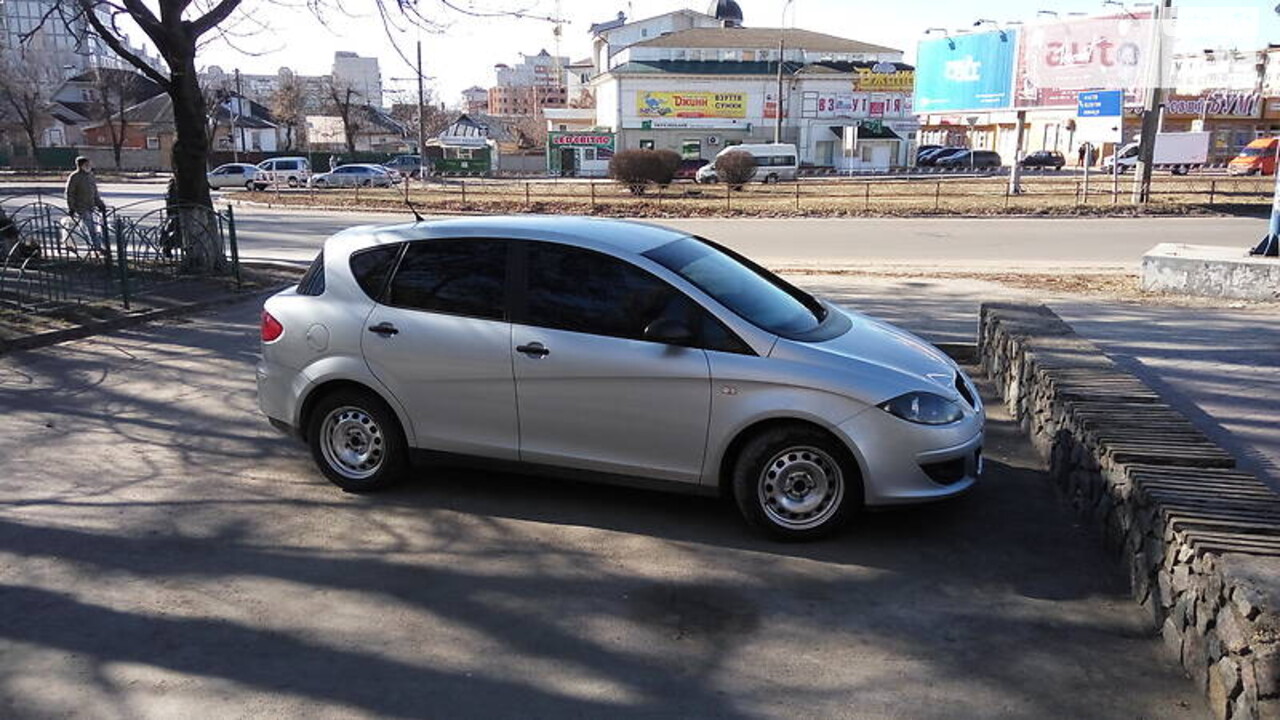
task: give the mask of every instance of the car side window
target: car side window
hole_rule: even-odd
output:
[[[376,301],[381,298],[387,279],[393,268],[402,246],[397,244],[379,246],[359,251],[352,254],[349,262],[352,273],[357,283],[367,296]]]
[[[527,323],[536,326],[643,341],[645,328],[658,319],[672,319],[684,322],[695,334],[694,347],[729,352],[749,352],[748,348],[730,331],[683,293],[656,276],[625,261],[585,249],[550,243],[528,243]]]
[[[397,307],[496,320],[506,318],[507,242],[500,240],[482,239],[418,240],[407,247],[390,285],[387,303]]]

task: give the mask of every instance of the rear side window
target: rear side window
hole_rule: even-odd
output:
[[[324,254],[322,250],[314,260],[300,281],[297,290],[298,295],[311,296],[318,296],[323,294],[325,290]]]
[[[353,276],[360,288],[372,299],[376,301],[380,300],[388,278],[399,255],[402,246],[397,244],[374,247],[353,253],[350,259],[350,267]]]
[[[388,297],[389,304],[398,307],[495,320],[506,318],[507,242],[500,240],[476,239],[419,241],[409,244],[391,282]]]
[[[294,170],[298,169],[298,165],[296,161],[285,161],[277,163],[277,169],[284,170]]]

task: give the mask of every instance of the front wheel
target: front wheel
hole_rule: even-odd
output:
[[[732,479],[735,500],[745,520],[756,529],[773,538],[786,541],[805,541],[826,537],[836,532],[850,520],[862,505],[862,486],[856,464],[845,449],[826,434],[812,428],[790,427],[766,431],[749,440],[736,459]]]
[[[764,182],[766,184],[776,184],[779,180],[779,175],[771,173],[765,177]]]
[[[298,178],[294,177],[290,177],[287,183],[290,188],[298,188],[300,184]]]
[[[314,460],[327,479],[345,490],[353,492],[371,491],[387,487],[402,479],[407,467],[407,448],[399,422],[389,407],[379,398],[365,391],[339,390],[321,399],[311,413],[307,431],[307,436]]]
[[[250,181],[245,183],[245,189],[249,191],[253,191],[256,187],[254,182]]]

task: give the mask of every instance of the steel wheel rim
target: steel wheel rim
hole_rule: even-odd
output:
[[[845,492],[845,484],[840,466],[830,454],[813,446],[794,446],[786,449],[774,455],[761,471],[758,483],[758,498],[761,508],[770,521],[780,527],[793,530],[807,530],[823,525],[838,511]]]
[[[385,435],[375,419],[363,409],[352,406],[345,406],[333,410],[325,417],[320,430],[320,446],[327,465],[345,478],[353,480],[364,480],[373,476],[381,469],[386,457]]]

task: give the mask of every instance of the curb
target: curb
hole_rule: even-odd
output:
[[[156,321],[200,312],[206,310],[250,300],[260,295],[275,292],[288,286],[283,285],[272,288],[265,288],[259,291],[200,301],[138,313],[64,329],[33,334],[6,341],[0,340],[0,356],[15,352],[37,349],[133,327]]]

